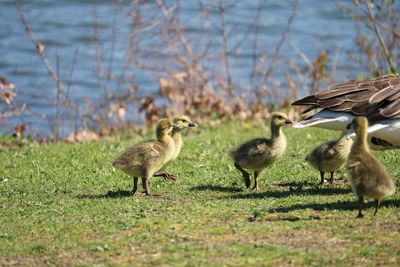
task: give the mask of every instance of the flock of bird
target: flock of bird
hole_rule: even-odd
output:
[[[395,185],[392,178],[382,163],[371,153],[370,148],[377,149],[389,149],[400,148],[400,75],[387,75],[375,79],[360,81],[353,81],[333,86],[326,90],[295,101],[292,105],[309,106],[300,113],[304,117],[299,122],[295,123],[288,119],[287,114],[280,112],[273,112],[271,117],[270,124],[271,137],[253,139],[240,144],[228,150],[228,155],[233,161],[235,166],[242,174],[247,188],[251,187],[250,170],[254,178],[253,192],[259,189],[257,180],[261,172],[281,157],[285,152],[287,145],[287,140],[282,130],[282,126],[293,125],[296,129],[310,126],[343,131],[341,137],[337,140],[328,141],[314,148],[304,159],[320,173],[322,185],[324,181],[324,173],[330,172],[330,184],[334,179],[334,172],[345,164],[350,177],[351,188],[358,198],[359,205],[358,218],[363,217],[362,210],[365,196],[375,200],[375,216],[379,208],[381,199],[395,193]],[[175,181],[177,176],[165,172],[159,173],[167,164],[177,158],[182,148],[182,140],[181,131],[187,128],[198,126],[186,116],[178,115],[172,119],[164,118],[159,121],[156,129],[157,139],[142,142],[134,145],[125,150],[120,156],[113,161],[112,165],[133,177],[133,184],[132,195],[137,192],[138,179],[141,178],[145,195],[149,195],[148,179],[153,176],[158,176]]]

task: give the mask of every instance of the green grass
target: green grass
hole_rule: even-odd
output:
[[[184,265],[194,266],[203,265],[219,266],[224,265],[293,265],[322,266],[326,265],[355,266],[397,265],[400,260],[400,214],[398,209],[400,197],[398,193],[383,201],[377,217],[373,216],[372,201],[368,202],[364,219],[355,219],[357,205],[347,181],[347,175],[343,169],[336,174],[337,184],[318,187],[319,174],[303,161],[304,154],[321,141],[338,137],[338,132],[315,129],[286,129],[289,145],[287,152],[281,160],[262,173],[260,179],[260,192],[254,193],[246,190],[241,176],[224,152],[229,146],[253,137],[267,135],[264,123],[251,122],[248,128],[232,122],[218,127],[201,129],[198,133],[191,132],[187,137],[180,157],[167,170],[181,177],[176,183],[156,178],[150,179],[150,189],[161,196],[146,197],[139,195],[132,197],[126,193],[132,188],[132,179],[111,166],[110,161],[126,147],[140,139],[106,140],[85,144],[62,144],[40,145],[25,143],[22,148],[5,145],[0,153],[0,265],[32,266],[55,265],[81,266]],[[398,150],[374,153],[383,161],[399,185],[400,178]]]

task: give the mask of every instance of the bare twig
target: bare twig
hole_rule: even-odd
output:
[[[380,43],[387,61],[389,65],[392,72],[396,72],[396,66],[394,62],[391,54],[389,51],[385,41],[383,37],[379,26],[373,13],[372,8],[371,9],[372,4],[370,0],[365,0],[365,4],[368,10],[368,15],[372,22],[373,27],[377,37]]]
[[[298,9],[299,0],[295,0],[294,4],[291,11],[291,14],[289,18],[285,28],[282,34],[281,33],[281,37],[276,46],[274,52],[270,57],[270,62],[271,62],[268,68],[263,74],[263,76],[269,78],[272,73],[276,65],[272,62],[276,59],[279,54],[280,50],[284,43],[290,30],[295,17],[296,17],[297,7]]]

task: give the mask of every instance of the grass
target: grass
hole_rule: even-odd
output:
[[[337,132],[315,129],[286,129],[289,146],[284,158],[262,173],[260,181],[260,192],[254,193],[246,190],[241,176],[225,153],[227,148],[248,138],[265,135],[265,126],[258,122],[242,125],[231,122],[218,127],[204,128],[185,137],[185,145],[179,158],[168,167],[169,171],[181,177],[176,183],[156,178],[150,179],[150,189],[161,196],[146,197],[139,195],[132,197],[128,194],[133,180],[111,166],[110,161],[129,145],[136,142],[140,138],[106,140],[85,144],[62,144],[40,145],[25,143],[21,146],[3,146],[0,155],[0,265],[33,266],[91,266],[208,265],[212,266],[251,265],[287,265],[396,266],[400,261],[400,235],[399,192],[384,201],[377,217],[373,216],[372,200],[368,202],[364,219],[355,219],[357,205],[347,181],[347,175],[343,169],[337,173],[335,185],[318,186],[319,175],[303,161],[304,154],[318,143],[339,136]],[[399,150],[376,153],[399,184]]]

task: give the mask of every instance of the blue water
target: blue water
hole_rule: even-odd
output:
[[[32,28],[36,38],[46,46],[46,53],[54,67],[56,66],[56,53],[60,55],[60,75],[64,81],[68,81],[75,52],[77,56],[70,89],[71,95],[77,103],[83,103],[82,96],[88,96],[93,102],[100,101],[96,74],[96,46],[93,40],[93,12],[96,10],[100,34],[100,42],[103,53],[103,66],[107,68],[110,56],[113,55],[112,68],[114,76],[118,77],[124,74],[132,76],[139,89],[139,96],[158,91],[158,85],[154,76],[130,66],[125,69],[128,40],[131,20],[128,15],[132,8],[130,1],[87,0],[30,0],[25,2],[23,7],[28,21]],[[0,74],[16,85],[18,94],[13,105],[27,104],[29,111],[19,116],[0,123],[0,133],[10,132],[13,125],[24,122],[36,133],[44,135],[50,132],[52,125],[46,120],[40,119],[31,113],[45,114],[50,121],[55,115],[55,83],[49,79],[48,73],[30,40],[26,36],[24,28],[20,21],[16,3],[19,1],[4,0],[0,2]],[[303,68],[307,67],[297,51],[302,51],[311,61],[323,50],[329,51],[330,59],[336,62],[336,77],[338,81],[356,77],[357,71],[347,57],[348,52],[354,50],[355,27],[352,21],[340,12],[333,1],[309,0],[301,0],[293,25],[280,54],[296,63]],[[201,9],[197,1],[182,1],[180,19],[190,40],[201,40],[195,48],[201,50],[203,45],[213,40],[210,50],[210,54],[221,49],[221,34],[217,26],[219,22],[218,12],[211,10],[207,36],[202,34],[202,27],[206,22],[201,15]],[[261,15],[259,29],[259,43],[260,51],[270,51],[274,49],[289,18],[293,1],[269,0]],[[241,39],[254,19],[259,1],[225,1],[226,4],[237,2],[235,7],[226,11],[226,22],[231,34],[230,45]],[[252,65],[251,35],[240,50],[230,56],[234,81],[238,87],[248,84]],[[151,50],[152,45],[157,46],[157,40],[145,36],[143,42],[149,49],[147,55],[161,60],[167,55],[158,49]],[[207,69],[213,72],[220,64],[220,57],[209,57],[205,64]],[[273,76],[276,80],[285,79],[285,69],[278,67]],[[129,115],[137,122],[142,117],[133,107]],[[146,10],[157,9],[152,1],[146,1]],[[113,50],[112,29],[115,24],[115,41]],[[116,92],[120,89],[114,82],[110,84]],[[0,104],[0,110],[7,108],[4,104]],[[66,124],[64,134],[70,130]],[[203,1],[207,4],[219,1]],[[144,19],[149,14],[141,13]]]

